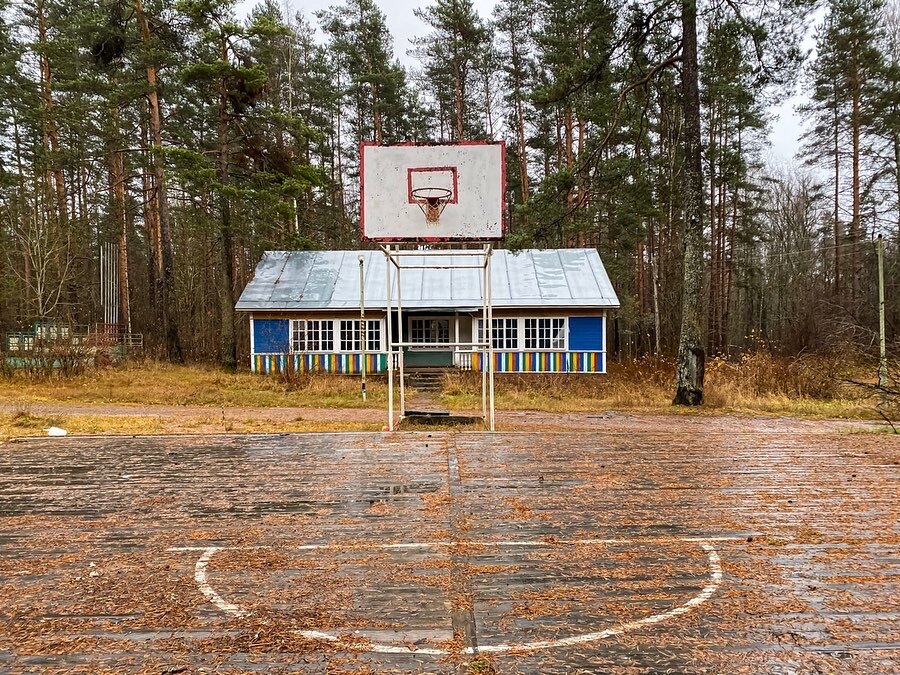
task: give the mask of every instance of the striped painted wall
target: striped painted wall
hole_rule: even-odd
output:
[[[294,371],[302,372],[318,371],[347,374],[357,374],[361,372],[362,360],[362,354],[254,354],[251,358],[251,372],[270,374],[284,371],[291,360]],[[368,373],[374,373],[387,372],[387,355],[383,353],[368,353],[366,357],[366,369]]]
[[[494,354],[494,372],[571,372],[600,373],[605,372],[605,353],[596,351],[582,352],[538,352],[498,351]],[[486,360],[485,355],[475,351],[472,355],[472,369],[477,371],[486,368]]]

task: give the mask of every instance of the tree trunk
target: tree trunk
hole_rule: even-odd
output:
[[[834,256],[834,286],[835,296],[839,296],[841,288],[840,268],[841,240],[840,211],[839,213],[840,199],[840,165],[839,142],[839,128],[838,105],[835,100],[834,111],[834,178],[833,211],[834,245],[835,243]]]
[[[710,258],[710,266],[711,270],[709,287],[708,320],[710,328],[709,333],[709,348],[715,349],[714,341],[716,320],[716,311],[718,304],[716,298],[716,277],[717,257],[716,244],[717,240],[716,233],[717,220],[716,215],[716,202],[717,188],[716,183],[717,167],[716,163],[717,157],[716,112],[714,99],[710,102],[707,156],[708,154],[709,191],[710,241],[711,245]]]
[[[67,201],[64,175],[59,156],[59,140],[52,91],[52,73],[47,51],[47,30],[44,1],[39,0],[36,5],[38,40],[41,47],[39,56],[40,76],[40,98],[44,118],[43,123],[44,144],[51,154],[50,160],[53,188],[56,199],[57,224],[61,227],[66,227],[68,218]]]
[[[111,106],[110,111],[110,129],[112,140],[107,151],[107,158],[109,174],[109,197],[111,221],[118,231],[118,253],[120,310],[119,321],[125,332],[131,332],[130,301],[129,293],[128,244],[129,222],[126,205],[126,185],[124,155],[119,131],[121,127],[120,110],[118,106]]]
[[[150,141],[152,146],[151,157],[159,241],[159,265],[162,277],[158,279],[158,290],[157,295],[165,340],[167,357],[172,361],[181,362],[183,358],[175,311],[174,255],[168,205],[168,200],[162,141],[162,118],[158,93],[158,82],[156,66],[148,63],[147,69],[149,120]],[[135,10],[145,46],[150,47],[152,40],[149,23],[142,4],[142,0],[135,0]]]
[[[860,107],[861,89],[858,69],[854,74],[851,87],[852,103],[851,123],[852,147],[852,216],[850,228],[851,250],[851,304],[854,317],[858,317],[857,299],[859,295],[860,272],[859,265],[859,248],[861,225],[860,164],[861,136],[861,114]]]
[[[900,133],[896,129],[892,135],[894,155],[894,170],[896,187],[897,207],[896,211],[897,223],[897,243],[900,247]]]
[[[160,252],[157,206],[154,194],[152,173],[150,168],[152,163],[148,155],[144,154],[141,170],[142,196],[142,210],[145,238],[147,246],[147,260],[148,298],[152,317],[159,317],[159,299],[157,294],[162,271],[162,259]],[[149,146],[148,134],[146,120],[141,118],[140,123],[142,144],[145,148]]]
[[[509,34],[511,67],[514,79],[512,95],[515,118],[515,132],[517,153],[521,204],[527,203],[529,196],[528,162],[526,144],[524,105],[522,89],[522,83],[519,77],[522,70],[522,59],[520,51],[520,37],[516,31],[514,19],[510,24],[510,30]]]
[[[236,368],[237,363],[234,300],[234,250],[230,199],[224,189],[220,192],[220,265],[218,291],[220,310],[220,360],[223,366],[230,369]],[[219,181],[223,187],[229,183],[229,142],[228,93],[225,79],[221,78],[219,84],[219,106],[217,118],[218,146],[217,172]],[[223,39],[221,47],[222,63],[228,63],[228,43]]]
[[[661,326],[659,304],[659,297],[658,278],[656,256],[656,251],[654,250],[650,260],[652,284],[653,315],[654,319],[654,355],[658,357],[661,353],[661,342],[660,340]]]
[[[494,131],[492,115],[490,76],[490,72],[486,70],[484,73],[484,83],[485,105],[486,122],[487,126],[488,138],[492,140],[494,139]]]
[[[704,259],[703,202],[703,187],[701,155],[700,103],[699,96],[696,10],[696,0],[682,0],[682,44],[681,101],[684,123],[684,169],[682,193],[685,218],[684,231],[684,282],[682,308],[682,322],[676,366],[676,391],[673,401],[674,405],[700,405],[703,401],[703,385],[705,370],[705,353],[702,336]]]

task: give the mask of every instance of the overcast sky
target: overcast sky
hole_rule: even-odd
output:
[[[387,25],[394,39],[394,49],[396,57],[407,67],[419,68],[419,63],[406,52],[411,49],[410,38],[424,36],[428,31],[427,26],[413,15],[413,4],[405,0],[376,0],[387,18]],[[770,124],[770,137],[771,145],[769,156],[774,163],[783,163],[791,161],[799,146],[799,139],[803,130],[802,121],[795,111],[796,106],[806,97],[794,95],[772,109],[771,112],[775,117]],[[309,17],[313,25],[318,25],[313,13],[337,3],[333,0],[277,0],[283,4],[287,1],[291,10],[291,15],[299,11]],[[474,5],[481,16],[486,18],[492,15],[496,0],[474,0]],[[257,0],[241,0],[238,6],[240,11],[245,13],[256,4]],[[812,46],[811,31],[806,40],[806,49]],[[417,5],[427,5],[429,0],[421,0]]]

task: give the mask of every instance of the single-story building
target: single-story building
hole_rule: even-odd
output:
[[[386,256],[379,250],[360,251],[266,251],[235,308],[250,315],[251,371],[267,373],[279,372],[289,365],[298,371],[317,370],[351,374],[360,373],[363,356],[369,374],[387,370],[386,291]],[[596,249],[554,249],[518,251],[494,250],[491,265],[494,362],[495,372],[606,372],[606,313],[620,304]],[[484,370],[487,361],[477,348],[451,346],[479,339],[483,301],[481,269],[453,267],[474,264],[480,256],[454,255],[442,263],[450,267],[430,267],[424,255],[404,258],[405,263],[421,265],[427,269],[404,269],[401,274],[402,342],[448,343],[448,347],[408,348],[403,351],[406,368],[443,366],[469,370]],[[359,256],[364,258],[365,349],[361,346]],[[394,340],[398,337],[396,306],[391,315]]]

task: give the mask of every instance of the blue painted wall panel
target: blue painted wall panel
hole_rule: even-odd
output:
[[[254,319],[254,353],[283,353],[290,351],[289,319]]]
[[[570,351],[603,351],[603,317],[597,316],[589,317],[569,317],[569,342],[568,347]]]

